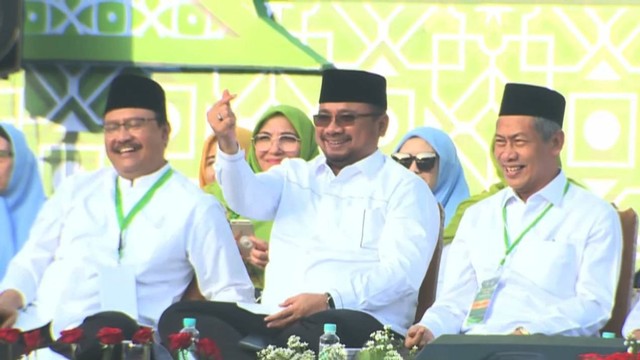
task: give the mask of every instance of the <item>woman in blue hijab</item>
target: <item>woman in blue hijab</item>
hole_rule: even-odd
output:
[[[0,280],[4,277],[8,263],[21,248],[27,239],[29,232],[39,210],[46,199],[37,167],[36,159],[27,145],[25,138],[21,132],[11,125],[6,123],[0,123]]]
[[[444,207],[445,217],[444,227],[446,228],[455,214],[459,204],[469,197],[469,191],[454,143],[447,134],[440,130],[429,127],[419,127],[406,134],[391,157],[418,175],[428,184],[437,200]],[[437,288],[442,286],[450,242],[444,244],[440,258],[439,274]]]
[[[435,197],[445,210],[445,228],[453,216],[460,202],[469,197],[469,191],[454,143],[444,131],[430,127],[419,127],[406,134],[401,140],[392,157],[424,179],[430,187]]]

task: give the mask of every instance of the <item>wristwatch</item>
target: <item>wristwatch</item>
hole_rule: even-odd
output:
[[[327,308],[330,309],[335,309],[335,303],[331,294],[327,292],[325,294],[327,299],[326,300]]]

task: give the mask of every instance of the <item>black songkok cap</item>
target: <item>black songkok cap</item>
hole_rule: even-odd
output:
[[[385,78],[377,74],[356,70],[350,70],[328,69],[323,72],[321,89],[319,103],[338,102],[351,102],[372,104],[385,110],[387,109],[386,82]]]
[[[159,124],[167,123],[166,103],[164,91],[160,85],[150,78],[129,74],[124,74],[116,77],[112,82],[109,91],[104,114],[114,109],[127,108],[140,108],[154,111],[157,115],[157,120]]]
[[[565,108],[565,98],[558,92],[547,88],[533,85],[524,84],[508,83],[505,87],[499,115],[524,115],[537,117],[541,117],[554,122],[562,127]]]

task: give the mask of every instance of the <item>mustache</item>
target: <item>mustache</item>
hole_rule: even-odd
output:
[[[135,151],[141,149],[142,145],[136,142],[132,141],[126,141],[122,142],[117,142],[113,144],[110,148],[111,151],[114,152],[120,153],[124,148],[131,148]]]

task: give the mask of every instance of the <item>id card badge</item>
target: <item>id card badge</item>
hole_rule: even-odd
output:
[[[133,266],[122,265],[116,266],[106,266],[101,268],[99,274],[99,282],[101,309],[103,311],[119,311],[125,313],[133,319],[138,319],[138,313],[136,287],[135,272]]]
[[[467,317],[467,325],[472,325],[479,324],[484,322],[485,316],[494,296],[502,273],[502,266],[500,266],[493,277],[490,278],[483,281],[472,303],[471,308]]]

